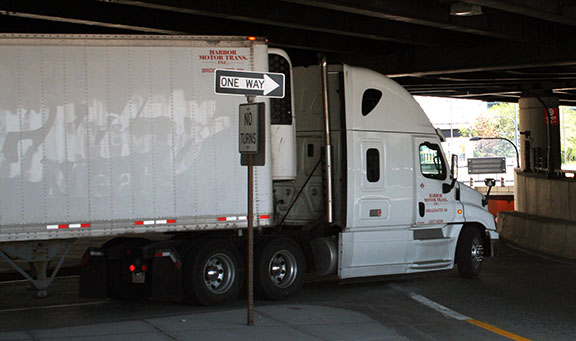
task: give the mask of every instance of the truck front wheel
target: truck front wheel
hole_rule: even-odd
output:
[[[464,227],[459,237],[456,250],[456,259],[459,275],[464,278],[477,278],[480,273],[484,255],[484,250],[482,237],[479,229],[475,227]]]
[[[221,240],[213,240],[197,244],[197,248],[189,251],[184,261],[183,268],[183,288],[188,302],[196,302],[208,306],[228,303],[235,299],[241,290],[243,283],[243,266],[241,261],[241,257],[236,247],[232,243]]]
[[[262,298],[276,300],[286,299],[297,295],[303,285],[305,270],[305,261],[303,253],[300,247],[292,240],[288,238],[268,238],[259,243],[255,251],[255,261],[256,259],[254,288],[257,296]]]

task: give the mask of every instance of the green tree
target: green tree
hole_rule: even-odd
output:
[[[576,165],[576,107],[561,107],[561,115],[560,119],[561,129],[562,163],[566,165]]]
[[[467,129],[461,129],[462,136],[467,137],[495,137],[506,138],[513,142],[515,138],[515,127],[514,123],[515,113],[515,108],[516,104],[510,103],[497,103],[489,108],[486,113],[482,115]],[[515,157],[516,155],[514,148],[511,144],[506,141],[500,140],[481,140],[476,142],[474,150],[474,157],[489,157],[494,156]]]

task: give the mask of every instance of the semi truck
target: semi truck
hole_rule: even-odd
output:
[[[453,269],[455,265],[462,277],[478,277],[484,257],[492,256],[498,235],[484,196],[457,181],[457,158],[447,158],[441,148],[441,137],[411,95],[394,81],[372,70],[344,64],[293,66],[285,51],[268,47],[263,38],[211,36],[59,35],[4,34],[0,36],[0,204],[0,255],[36,287],[38,296],[44,296],[74,241],[106,238],[105,243],[88,247],[80,262],[80,295],[86,297],[147,297],[161,301],[188,301],[206,305],[223,304],[235,299],[242,290],[247,266],[247,171],[239,151],[239,108],[248,98],[215,93],[215,70],[255,71],[284,74],[284,98],[252,97],[264,106],[260,160],[254,168],[254,291],[259,298],[284,299],[299,294],[306,272],[346,279]]]

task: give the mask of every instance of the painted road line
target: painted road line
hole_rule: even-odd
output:
[[[30,281],[26,279],[18,279],[16,280],[12,280],[0,281],[0,285],[7,284],[23,283],[27,283]],[[79,275],[68,275],[64,276],[59,276],[54,279],[58,280],[60,279],[75,278],[79,278]]]
[[[531,340],[520,336],[506,331],[489,324],[476,320],[472,319],[465,321],[467,322],[474,325],[492,332],[499,335],[518,341],[528,341]]]
[[[439,312],[444,316],[458,320],[470,320],[471,318],[454,311],[431,300],[423,296],[411,292],[408,296],[420,303],[425,305]]]
[[[515,334],[511,333],[489,324],[484,322],[473,319],[465,315],[461,314],[435,302],[423,296],[413,293],[409,293],[408,296],[420,303],[429,307],[437,311],[443,315],[447,317],[466,322],[491,332],[508,338],[517,341],[529,341],[530,339],[525,338]]]
[[[95,302],[80,303],[72,304],[54,305],[46,306],[42,306],[32,307],[22,308],[2,309],[1,308],[0,313],[10,312],[25,311],[47,309],[63,308],[72,307],[85,306],[103,304],[108,302],[106,301],[99,301]]]

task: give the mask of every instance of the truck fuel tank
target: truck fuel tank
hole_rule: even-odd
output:
[[[336,274],[337,270],[338,260],[338,251],[337,242],[336,238],[332,237],[321,237],[312,240],[310,244],[312,248],[314,257],[316,274],[323,276]]]

